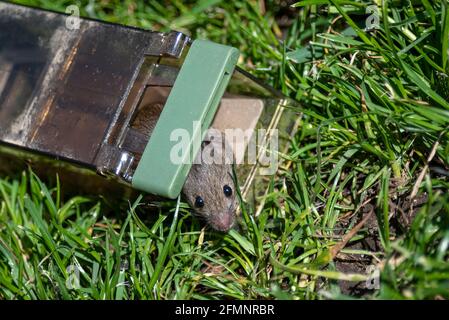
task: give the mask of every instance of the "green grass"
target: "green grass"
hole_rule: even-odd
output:
[[[98,195],[87,198],[61,193],[58,185],[45,185],[31,172],[0,179],[0,299],[254,299],[259,298],[300,299],[346,298],[421,299],[449,298],[449,142],[448,62],[449,6],[445,1],[383,1],[377,29],[365,30],[366,9],[372,2],[307,0],[297,3],[292,23],[283,39],[276,20],[285,11],[276,0],[265,1],[266,13],[261,13],[260,1],[103,1],[77,1],[84,16],[164,31],[174,29],[186,32],[196,38],[204,38],[238,47],[242,52],[241,66],[300,102],[304,118],[287,156],[288,164],[280,171],[280,178],[272,183],[265,206],[257,219],[249,212],[244,212],[240,231],[223,235],[203,230],[183,203],[170,202],[160,207],[159,213],[151,216],[137,203],[124,203],[120,208],[111,208]],[[359,292],[345,291],[340,280],[353,279],[364,283],[369,266],[380,269],[380,287]],[[60,11],[73,1],[17,1]],[[74,277],[68,266],[79,266],[81,288],[66,286]],[[375,218],[354,230],[365,215],[371,212]],[[342,261],[350,258],[350,269],[342,269]]]

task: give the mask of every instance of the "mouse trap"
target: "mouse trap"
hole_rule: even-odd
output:
[[[274,156],[280,161],[278,151],[283,152],[288,144],[299,118],[298,114],[289,108],[293,103],[271,88],[236,66],[239,56],[238,49],[203,40],[193,40],[179,32],[161,33],[80,18],[75,29],[68,21],[73,16],[12,4],[0,2],[0,169],[4,174],[28,165],[37,171],[49,175],[55,172],[81,181],[83,186],[103,184],[117,186],[173,199],[179,195],[192,163],[187,158],[194,159],[201,149],[201,142],[210,127],[224,133],[229,129],[237,140],[244,134],[245,138],[233,148],[237,176],[242,195],[246,201],[255,203],[267,191],[267,185],[275,172],[269,168],[275,163],[266,160]],[[158,104],[164,106],[150,137],[135,129],[136,116],[143,107]],[[173,162],[173,151],[180,143],[183,139],[183,152]]]

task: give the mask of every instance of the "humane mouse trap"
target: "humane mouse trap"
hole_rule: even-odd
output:
[[[100,184],[119,186],[169,198],[177,198],[192,164],[185,155],[197,155],[201,148],[201,142],[210,126],[224,133],[228,129],[236,133],[234,143],[242,131],[246,138],[233,144],[236,163],[236,170],[243,197],[250,202],[265,193],[267,184],[274,172],[261,174],[260,170],[277,164],[265,160],[284,150],[295,127],[298,116],[286,107],[290,101],[236,66],[239,55],[238,49],[202,40],[193,41],[187,36],[179,32],[159,33],[79,18],[77,28],[67,22],[72,16],[0,2],[0,167],[6,173],[27,163],[37,171],[71,174],[85,186],[95,179],[94,187]],[[163,106],[151,135],[142,134],[134,125],[140,110],[155,105]],[[184,136],[183,151],[177,161],[173,161],[173,152]],[[257,148],[249,147],[255,140]]]

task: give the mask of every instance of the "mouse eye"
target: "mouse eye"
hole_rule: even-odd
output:
[[[198,196],[197,196],[195,200],[195,206],[200,208],[204,206],[204,201],[202,197]]]
[[[223,187],[223,191],[226,197],[230,197],[232,194],[232,188],[230,186],[226,185]]]

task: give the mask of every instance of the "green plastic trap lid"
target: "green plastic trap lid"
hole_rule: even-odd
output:
[[[213,119],[219,104],[232,75],[239,56],[239,51],[235,48],[197,39],[192,44],[169,96],[139,163],[132,180],[133,187],[146,192],[170,198],[176,198],[180,193],[192,164],[193,160],[200,149],[203,138]],[[172,152],[181,141],[173,138],[172,133],[181,132],[188,132],[188,142],[184,145],[189,152],[183,152],[182,159],[173,160]],[[198,125],[194,126],[195,121]]]

